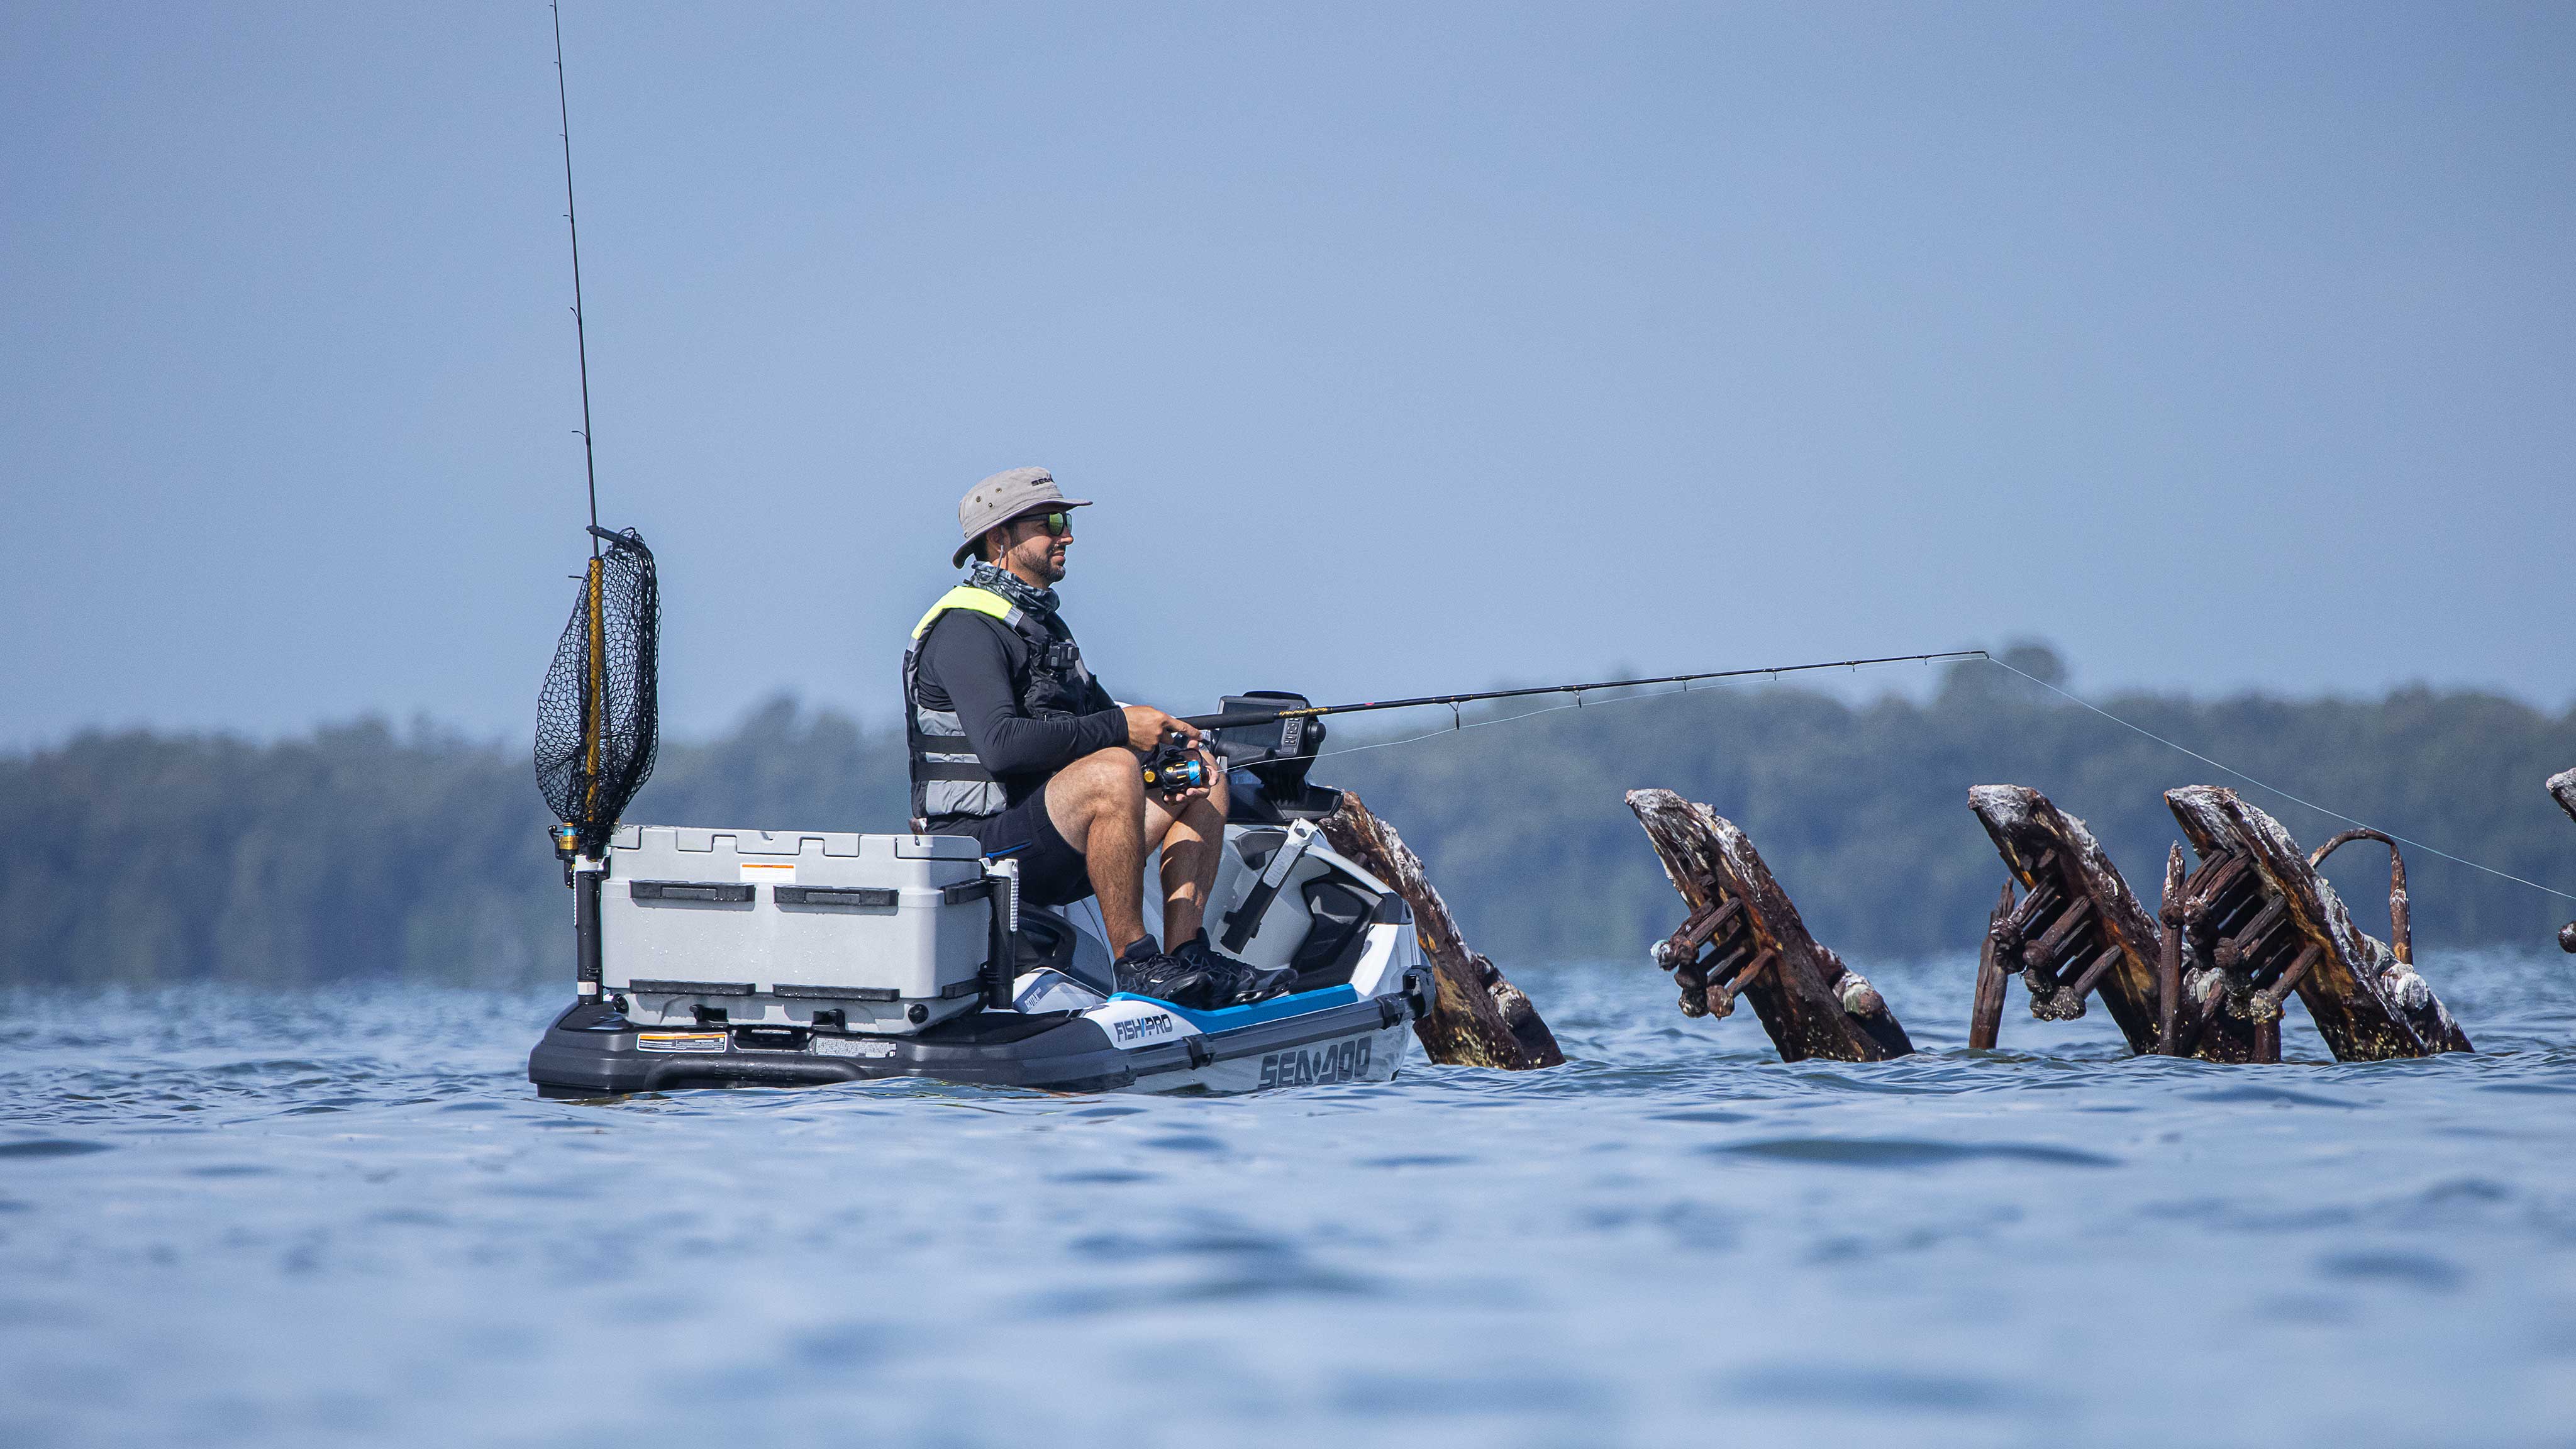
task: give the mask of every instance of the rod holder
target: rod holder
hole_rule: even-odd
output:
[[[991,1010],[1012,1010],[1016,975],[1016,935],[1018,924],[1019,892],[1019,861],[1007,859],[987,862],[984,884],[991,910],[988,956],[984,971],[984,1005]]]
[[[571,884],[574,889],[577,963],[577,995],[584,1000],[595,1000],[601,994],[602,970],[601,921],[601,891],[608,869],[605,858],[578,855],[570,863]]]

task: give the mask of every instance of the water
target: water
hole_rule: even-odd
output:
[[[1239,1099],[1064,1098],[923,1086],[699,1094],[605,1106],[537,1101],[521,1066],[550,998],[473,993],[0,995],[0,1443],[371,1444],[861,1441],[1579,1445],[1878,1437],[1900,1443],[2569,1443],[2576,1422],[2576,976],[2558,955],[2438,955],[2426,965],[2484,1054],[2346,1068],[2298,1029],[2278,1070],[2123,1059],[2102,1016],[2064,1027],[2008,1016],[2002,1054],[1963,1051],[1971,962],[1872,968],[1925,1054],[1886,1066],[1778,1065],[1753,1022],[1684,1023],[1641,963],[1517,971],[1576,1061],[1537,1075],[1410,1067],[1393,1086],[1322,1087]]]

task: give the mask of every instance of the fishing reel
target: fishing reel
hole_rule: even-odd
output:
[[[1207,763],[1182,731],[1166,731],[1156,750],[1143,759],[1142,770],[1144,785],[1167,800],[1175,799],[1188,791],[1209,786],[1213,779]]]

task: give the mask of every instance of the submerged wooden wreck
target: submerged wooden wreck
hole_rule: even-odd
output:
[[[2022,979],[2034,1018],[2067,1021],[2085,1015],[2089,998],[2098,994],[2135,1054],[2189,1055],[2218,1063],[2256,1060],[2252,1025],[2221,1010],[2223,993],[2209,968],[2186,969],[2179,946],[2182,861],[2179,845],[2170,853],[2159,917],[2150,917],[2081,819],[2062,811],[2039,791],[2014,784],[1972,787],[1968,800],[2010,873],[1982,946],[1968,1045],[1987,1050],[1996,1047],[2009,979]]]
[[[2167,802],[2202,861],[2184,887],[2181,913],[2185,947],[2213,965],[2223,979],[2226,1010],[2255,1024],[2258,1061],[2279,1061],[2280,1006],[2294,991],[2339,1061],[2374,1060],[2473,1050],[2470,1041],[2414,967],[2403,859],[2394,840],[2372,829],[2347,830],[2305,855],[2275,819],[2222,787],[2192,786],[2167,792]],[[2316,868],[2337,849],[2364,838],[2389,846],[2391,943],[2360,932],[2340,897]]]
[[[1415,1022],[1415,1034],[1433,1063],[1523,1070],[1556,1066],[1565,1060],[1553,1035],[1527,996],[1505,978],[1491,961],[1467,945],[1439,892],[1428,881],[1420,860],[1390,824],[1371,813],[1355,792],[1343,790],[1334,809],[1317,824],[1331,848],[1394,890],[1410,908],[1419,942],[1434,971],[1438,991],[1431,1012]]]
[[[2305,855],[2276,820],[2223,787],[2191,786],[2167,792],[2167,801],[2199,861],[2187,875],[2181,845],[2169,852],[2159,911],[2151,920],[2083,823],[2026,786],[1972,788],[1970,802],[2012,875],[1989,925],[1972,1012],[1970,1045],[1989,1049],[1997,1040],[2007,979],[2022,976],[2034,1017],[2071,1020],[2098,992],[2133,1051],[2223,1062],[2278,1062],[2283,1004],[2295,992],[2338,1060],[2374,1060],[2472,1050],[2468,1039],[2414,967],[2403,859],[2394,840],[2374,830],[2348,830]],[[2364,838],[2391,849],[2390,942],[2364,935],[2319,867],[2332,852]]]
[[[2548,791],[2572,819],[2576,819],[2576,768],[2550,777],[2546,784]],[[2576,955],[2576,920],[2560,929],[2558,940],[2563,950]]]
[[[1663,789],[1643,789],[1625,795],[1690,913],[1684,923],[1652,951],[1656,964],[1675,978],[1682,1014],[1692,1018],[1729,1016],[1739,999],[1749,1000],[1784,1062],[1816,1058],[1857,1062],[1888,1060],[1914,1051],[1902,1027],[1872,984],[1809,934],[1795,907],[1742,830],[1707,807]]]

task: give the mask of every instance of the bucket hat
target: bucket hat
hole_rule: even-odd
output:
[[[1027,514],[1089,506],[1090,500],[1065,499],[1050,471],[1039,467],[1020,467],[990,475],[973,486],[959,501],[959,521],[964,540],[952,556],[952,567],[962,567],[984,533]]]

